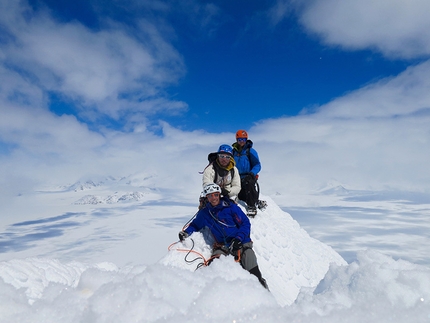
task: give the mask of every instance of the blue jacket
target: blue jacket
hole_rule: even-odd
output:
[[[235,162],[241,178],[245,177],[247,174],[252,172],[256,176],[261,170],[261,165],[258,154],[255,149],[252,148],[253,144],[252,140],[247,140],[246,144],[242,148],[236,143],[232,143],[233,150],[233,154]],[[249,148],[249,158],[247,152]]]
[[[251,242],[250,233],[251,225],[249,219],[239,207],[235,203],[228,199],[222,198],[217,206],[214,207],[208,202],[205,207],[198,212],[195,218],[184,231],[190,235],[195,231],[199,231],[206,227],[209,228],[215,240],[215,242],[224,245],[230,245],[232,239],[235,238],[239,239],[243,243]]]

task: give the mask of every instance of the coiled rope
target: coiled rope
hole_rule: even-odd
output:
[[[193,239],[191,238],[189,239],[192,241],[192,245],[191,249],[177,248],[173,248],[173,246],[181,242],[179,241],[175,242],[169,245],[168,249],[169,251],[174,250],[181,252],[186,252],[186,254],[184,258],[184,261],[189,264],[191,264],[195,262],[196,261],[201,260],[201,262],[197,264],[196,270],[204,266],[208,266],[212,260],[219,257],[221,255],[216,255],[212,256],[208,259],[207,259],[200,253],[194,250],[195,243]],[[197,257],[193,259],[188,259],[188,258],[192,253],[197,255]]]

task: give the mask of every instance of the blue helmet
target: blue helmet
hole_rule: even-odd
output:
[[[226,144],[224,144],[220,146],[218,150],[218,154],[223,153],[228,154],[232,156],[233,156],[233,150],[231,146]]]

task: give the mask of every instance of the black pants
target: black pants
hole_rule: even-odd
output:
[[[256,184],[256,179],[255,177],[250,175],[246,175],[245,177],[241,179],[241,190],[238,195],[238,198],[243,201],[245,201],[247,205],[252,207],[256,205],[258,201],[259,197],[259,192],[257,191]]]

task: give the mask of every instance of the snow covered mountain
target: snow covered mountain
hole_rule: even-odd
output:
[[[430,269],[401,260],[396,260],[373,251],[359,252],[357,262],[348,264],[330,247],[310,237],[288,213],[282,211],[273,200],[264,196],[270,206],[251,221],[254,246],[262,273],[269,283],[270,292],[263,289],[254,276],[241,268],[232,257],[222,257],[208,266],[196,270],[198,260],[190,264],[185,261],[187,248],[199,252],[205,257],[209,257],[210,251],[200,233],[195,233],[183,243],[174,242],[168,251],[166,246],[159,260],[149,265],[136,264],[119,267],[111,262],[61,261],[55,258],[39,257],[16,258],[0,262],[0,322],[86,322],[285,322],[404,322],[408,318],[420,323],[428,319],[430,301]],[[171,218],[173,241],[184,222],[184,217]],[[132,244],[135,254],[152,250],[153,244]],[[165,241],[159,227],[157,232],[146,231],[141,234],[151,234],[151,241]],[[96,244],[87,244],[92,247],[86,251],[91,255],[97,254]],[[130,211],[130,205],[121,206],[123,211]],[[168,206],[179,211],[181,206]],[[152,219],[152,225],[156,225],[157,219]],[[104,246],[102,239],[97,245]]]

